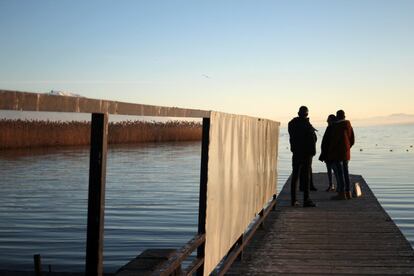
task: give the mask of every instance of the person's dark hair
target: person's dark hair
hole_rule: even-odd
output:
[[[327,119],[328,122],[335,122],[336,120],[336,116],[334,114],[330,114]]]
[[[336,112],[336,116],[337,120],[340,120],[345,119],[345,112],[343,110],[339,110]]]
[[[305,106],[301,106],[299,109],[298,113],[299,117],[304,117],[305,119],[308,115],[308,108]]]

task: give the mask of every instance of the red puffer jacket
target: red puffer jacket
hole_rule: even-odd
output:
[[[350,160],[350,150],[353,145],[355,141],[353,129],[350,122],[347,120],[342,120],[334,123],[332,133],[332,138],[331,142],[329,146],[328,156],[328,160],[339,161]]]

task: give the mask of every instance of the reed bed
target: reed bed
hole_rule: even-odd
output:
[[[90,141],[90,122],[68,121],[69,122],[55,121],[19,120],[0,119],[0,149],[61,146],[72,146],[89,145]],[[149,142],[191,141],[201,140],[201,124],[197,122],[179,121],[158,122],[132,121],[124,121],[122,122],[110,122],[108,128],[108,140],[109,144],[125,144]]]

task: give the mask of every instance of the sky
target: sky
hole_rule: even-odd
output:
[[[0,0],[0,89],[34,92],[67,91],[87,97],[137,103],[213,110],[259,117],[285,122],[296,115],[299,105],[309,106],[311,120],[320,121],[339,109],[345,110],[348,119],[355,120],[403,113],[414,114],[414,1],[406,0],[380,1],[361,0],[263,1],[226,0],[216,1],[156,1],[72,1],[67,0],[47,1]]]

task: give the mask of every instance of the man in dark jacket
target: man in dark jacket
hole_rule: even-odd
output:
[[[296,199],[296,195],[297,183],[299,178],[304,191],[304,200],[303,207],[315,207],[315,205],[309,197],[310,183],[310,178],[312,158],[316,153],[316,139],[315,130],[309,121],[308,114],[308,108],[305,106],[301,106],[298,113],[299,116],[292,119],[288,125],[288,130],[290,138],[290,147],[293,154],[292,159],[291,193],[291,206],[299,206],[299,203]]]

